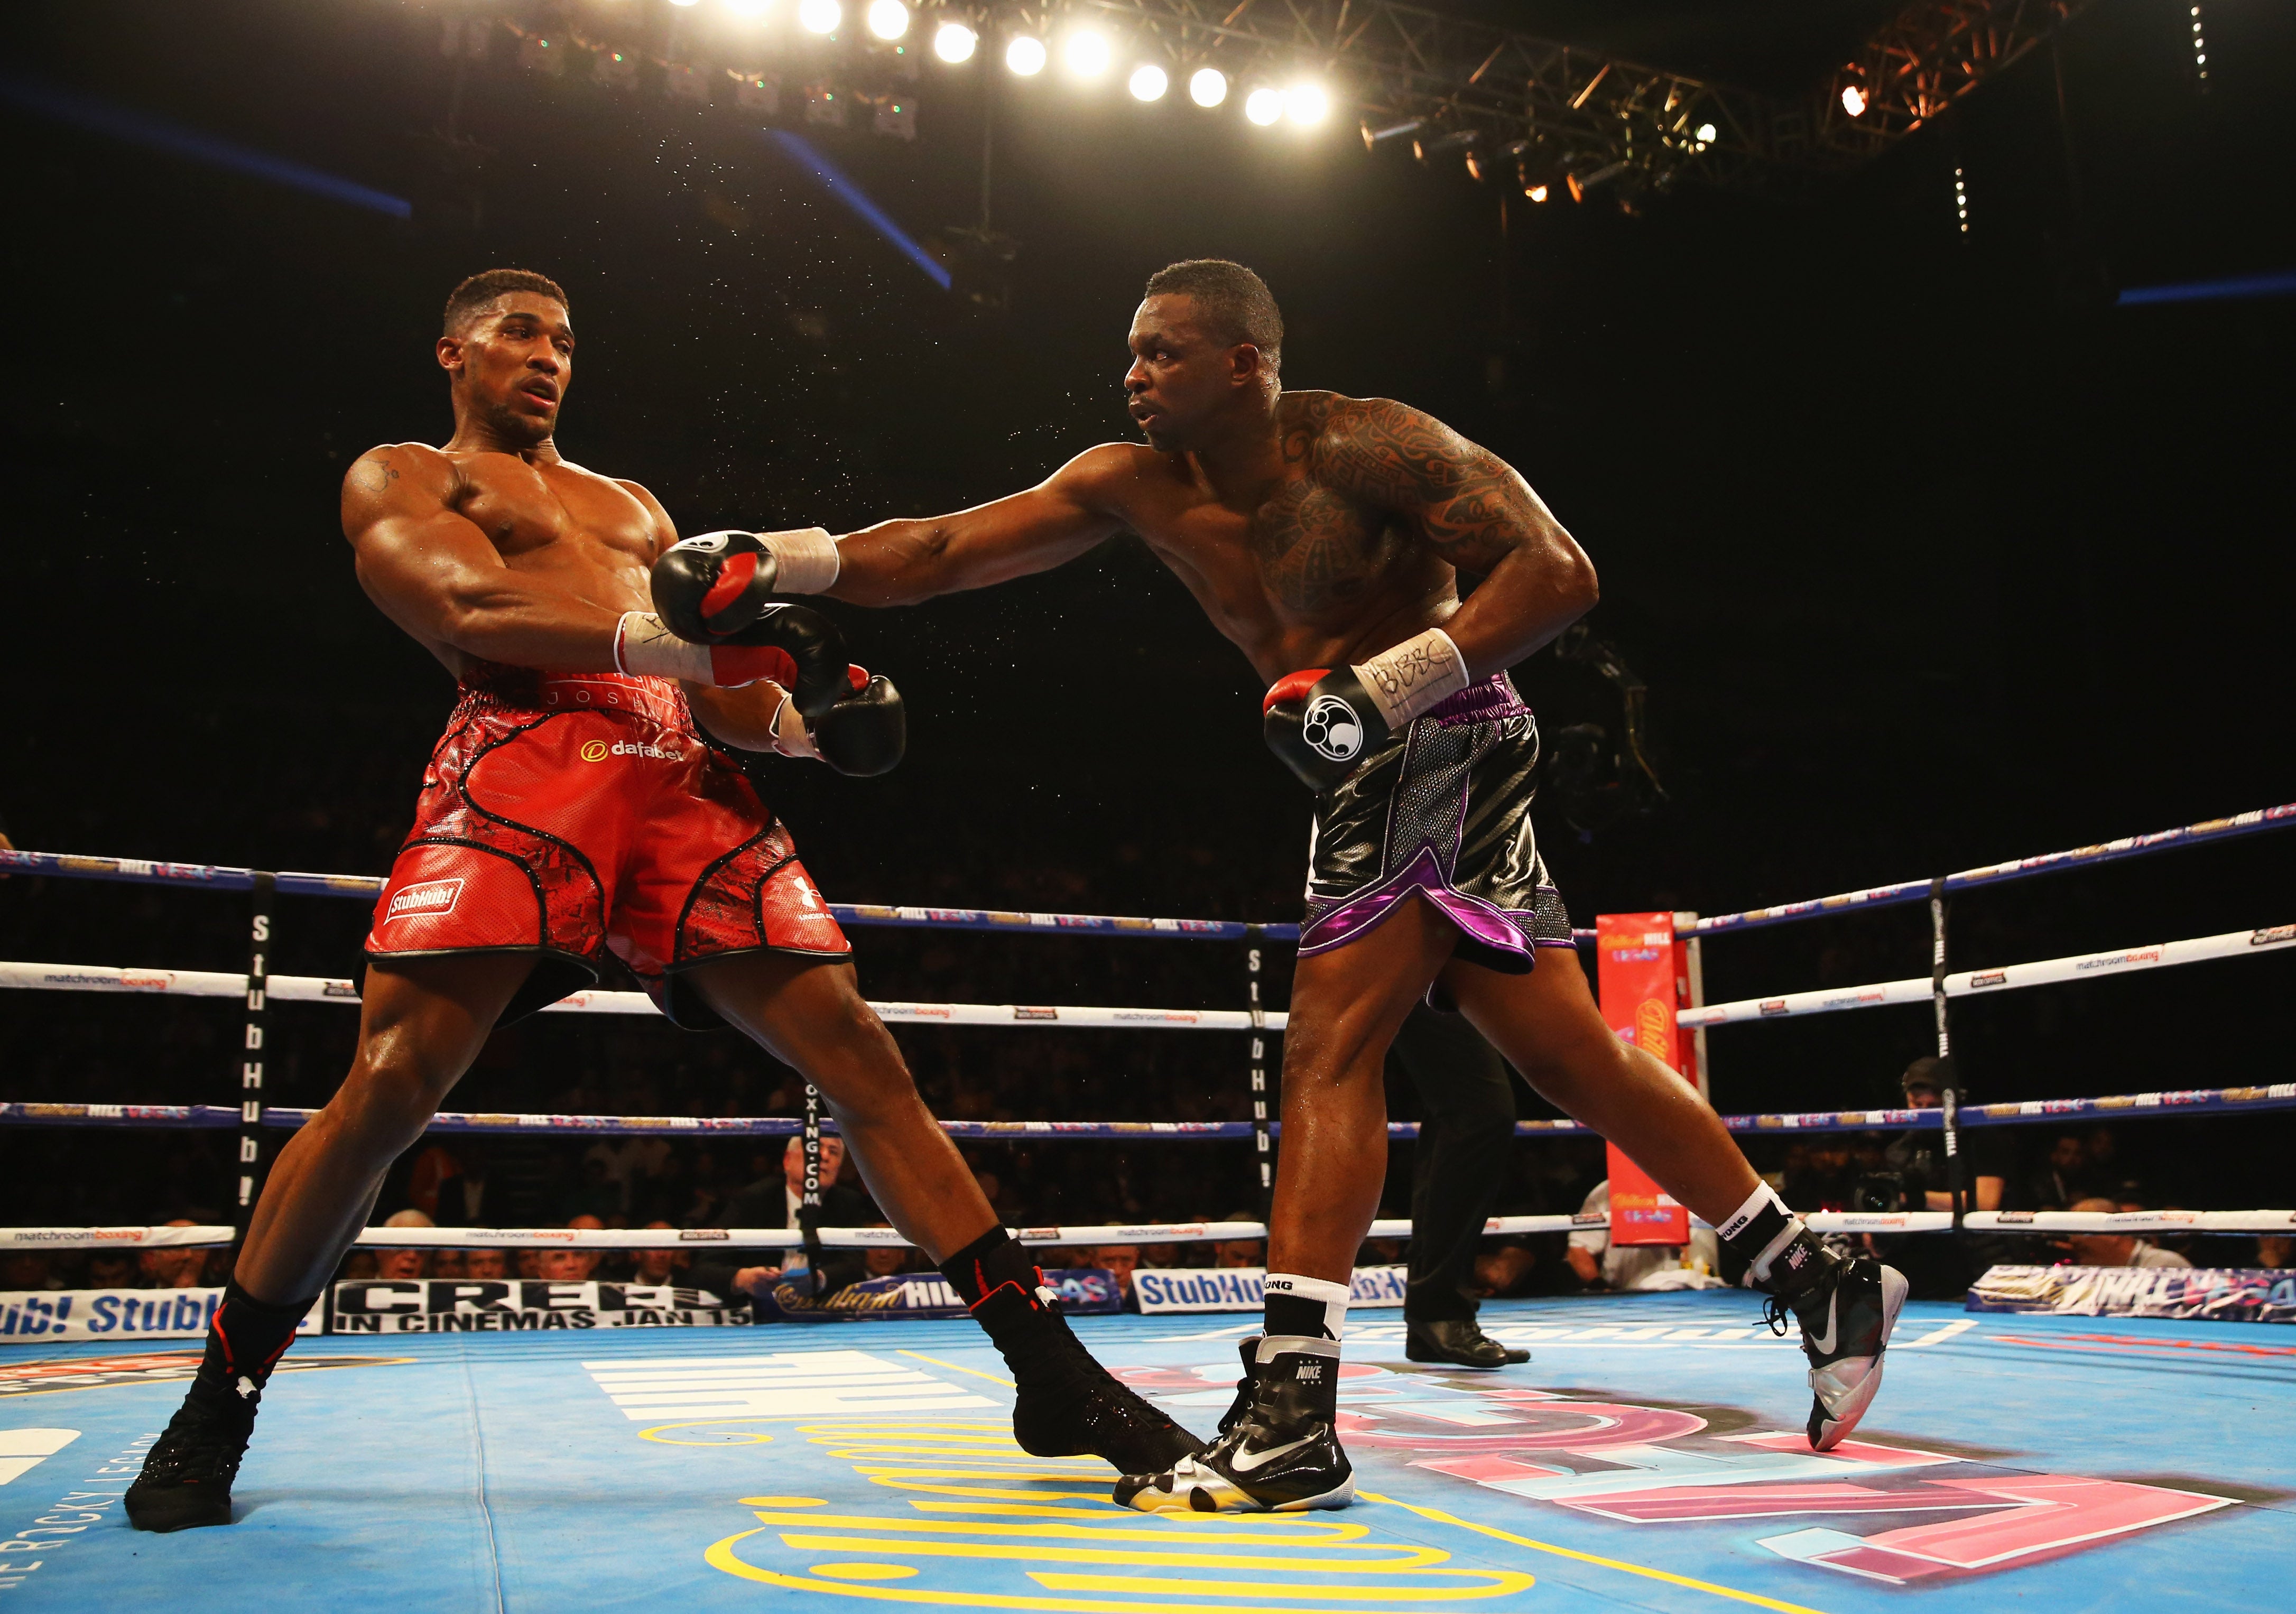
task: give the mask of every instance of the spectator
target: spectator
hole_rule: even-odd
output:
[[[2075,1266],[2112,1267],[2188,1268],[2192,1265],[2188,1258],[2128,1233],[2073,1233],[2065,1240]],[[2111,1214],[2121,1208],[2113,1200],[2102,1198],[2080,1200],[2070,1208],[2076,1212]]]
[[[658,1173],[670,1152],[668,1143],[659,1136],[623,1135],[599,1139],[590,1144],[584,1156],[586,1164],[594,1159],[600,1162],[605,1180],[612,1185],[619,1197],[616,1213],[626,1214],[632,1208],[634,1192],[644,1182]]]
[[[735,1227],[798,1227],[798,1211],[803,1197],[804,1158],[802,1137],[791,1136],[783,1152],[783,1169],[778,1178],[767,1177],[736,1192],[729,1204],[728,1222]],[[821,1141],[821,1171],[824,1203],[821,1226],[859,1226],[878,1225],[882,1218],[865,1193],[838,1181],[845,1155],[841,1139],[824,1135]]]
[[[1536,1251],[1518,1242],[1492,1242],[1477,1251],[1472,1266],[1473,1279],[1478,1294],[1484,1298],[1509,1298],[1527,1291],[1537,1264]],[[1594,1264],[1590,1258],[1587,1268],[1592,1271]]]
[[[95,1289],[129,1288],[137,1285],[137,1262],[135,1256],[124,1250],[101,1249],[91,1253],[86,1268],[86,1281],[88,1287]]]
[[[1134,1292],[1134,1274],[1141,1263],[1142,1250],[1140,1246],[1129,1244],[1111,1244],[1098,1246],[1094,1254],[1094,1265],[1109,1271],[1118,1279],[1124,1305],[1128,1309],[1136,1309],[1137,1303]]]
[[[466,1279],[468,1275],[464,1250],[448,1249],[432,1251],[430,1275],[432,1279],[460,1281]]]
[[[907,1270],[911,1251],[907,1247],[899,1245],[869,1246],[862,1251],[865,1275],[871,1278],[895,1275]],[[890,1227],[890,1223],[880,1221],[873,1225]]]
[[[2285,1270],[2296,1266],[2296,1237],[2282,1234],[2265,1234],[2259,1236],[2257,1242],[2257,1266],[2261,1268],[2274,1270]]]
[[[2058,1208],[2070,1206],[2079,1196],[2087,1151],[2080,1137],[2066,1132],[2054,1137],[2045,1163],[2030,1180],[2028,1197],[2036,1208]]]
[[[0,1289],[12,1292],[52,1290],[64,1288],[65,1284],[53,1274],[48,1257],[41,1252],[30,1250],[10,1251],[0,1264]]]
[[[178,1289],[198,1287],[203,1273],[207,1251],[201,1248],[166,1247],[143,1250],[137,1257],[145,1288]],[[198,1225],[189,1217],[176,1217],[164,1225],[179,1227]]]
[[[465,1280],[476,1282],[505,1281],[511,1276],[510,1263],[506,1252],[499,1248],[477,1248],[462,1251]]]
[[[2140,1200],[2144,1197],[2143,1185],[2120,1158],[2116,1137],[2112,1128],[2100,1125],[2090,1129],[2082,1139],[2083,1157],[2079,1175],[2083,1191],[2087,1196]]]
[[[474,1154],[466,1159],[458,1158],[458,1171],[442,1180],[439,1191],[438,1204],[432,1214],[441,1226],[488,1226],[486,1202],[488,1182],[487,1167],[483,1157]]]
[[[581,1182],[562,1201],[570,1225],[586,1217],[603,1228],[607,1218],[621,1219],[624,1215],[622,1186],[610,1178],[608,1161],[594,1154],[586,1156],[581,1162]]]
[[[1214,1247],[1215,1266],[1221,1268],[1250,1268],[1263,1267],[1265,1259],[1264,1241],[1253,1239],[1235,1239],[1215,1242]],[[1250,1222],[1257,1219],[1250,1211],[1237,1210],[1223,1219],[1232,1222]]]
[[[382,1280],[399,1281],[419,1280],[430,1276],[430,1251],[417,1248],[387,1248],[374,1250],[376,1277]],[[382,1225],[387,1228],[429,1228],[436,1225],[431,1218],[420,1210],[409,1208],[392,1214]]]
[[[593,1248],[548,1248],[537,1252],[536,1273],[543,1282],[585,1283],[592,1279],[603,1258],[603,1250]],[[605,1225],[599,1217],[587,1213],[576,1215],[565,1224],[570,1229],[601,1231]]]
[[[687,1262],[685,1253],[673,1246],[636,1250],[631,1282],[637,1284],[672,1285]],[[655,1220],[646,1225],[649,1229],[672,1230],[671,1224],[665,1220]]]
[[[1693,1227],[1687,1246],[1625,1246],[1613,1242],[1607,1229],[1585,1228],[1570,1233],[1565,1258],[1585,1285],[1620,1290],[1647,1290],[1710,1286],[1677,1275],[1686,1268],[1711,1276],[1720,1266],[1720,1248],[1711,1230]],[[1581,1205],[1581,1215],[1610,1214],[1610,1184],[1607,1178],[1596,1185]]]
[[[422,1149],[411,1165],[406,1195],[412,1207],[432,1217],[435,1225],[443,1187],[458,1175],[462,1167],[455,1154],[442,1143],[433,1141]]]
[[[1977,1275],[1996,1263],[2016,1263],[2030,1258],[2013,1239],[1964,1233],[1885,1235],[1869,1241],[1875,1254],[1905,1274],[1915,1299],[1957,1299]],[[1883,1172],[1897,1176],[1896,1193],[1888,1192],[1886,1176],[1861,1177],[1859,1208],[1951,1209],[1953,1200],[1941,1129],[1911,1128],[1895,1136],[1881,1152]],[[1984,1211],[2022,1208],[2007,1196],[2013,1150],[2003,1128],[1964,1127],[1959,1132],[1965,1208]],[[1911,1062],[1900,1077],[1906,1108],[1930,1111],[1941,1107],[1944,1087],[1956,1081],[1952,1061],[1929,1056]],[[1959,1103],[1967,1104],[1968,1094],[1956,1086]]]

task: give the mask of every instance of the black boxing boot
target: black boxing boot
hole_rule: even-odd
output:
[[[940,1270],[968,1306],[1011,1369],[1015,1381],[1014,1438],[1023,1451],[1039,1457],[1099,1455],[1121,1473],[1155,1471],[1203,1448],[1204,1444],[1110,1375],[1074,1337],[1062,1314],[1057,1300],[1024,1249],[999,1226],[941,1263]]]
[[[1750,1260],[1746,1284],[1769,1295],[1764,1316],[1775,1334],[1784,1335],[1790,1314],[1800,1325],[1814,1400],[1805,1430],[1813,1450],[1829,1451],[1855,1430],[1880,1389],[1884,1351],[1910,1287],[1901,1273],[1865,1254],[1848,1258],[1834,1254],[1764,1185],[1718,1231],[1725,1241]]]
[[[234,1282],[228,1285],[209,1326],[203,1359],[186,1396],[123,1498],[130,1523],[137,1529],[160,1532],[231,1523],[231,1489],[248,1446],[263,1389],[313,1301],[276,1305],[258,1300]]]
[[[1262,1335],[1241,1342],[1244,1378],[1238,1382],[1236,1399],[1222,1421],[1219,1438],[1207,1452],[1182,1459],[1161,1472],[1128,1474],[1111,1494],[1115,1502],[1147,1512],[1291,1512],[1348,1507],[1355,1497],[1351,1467],[1335,1436],[1340,1343],[1325,1337]]]

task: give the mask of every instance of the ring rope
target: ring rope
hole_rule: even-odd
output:
[[[354,1241],[360,1248],[457,1248],[647,1249],[676,1247],[739,1249],[796,1248],[805,1241],[798,1228],[702,1229],[421,1228],[368,1227]],[[2296,1233],[2296,1209],[2237,1211],[2039,1212],[1968,1212],[1961,1220],[1967,1231],[2039,1236],[2073,1233],[2191,1235]],[[1026,1227],[1012,1230],[1021,1243],[1038,1246],[1177,1243],[1265,1240],[1268,1227],[1259,1221]],[[226,1225],[0,1229],[0,1249],[202,1247],[230,1244],[235,1231]],[[1802,1219],[1817,1233],[1900,1234],[1951,1233],[1955,1217],[1945,1211],[1802,1212]],[[1608,1230],[1607,1214],[1496,1217],[1485,1221],[1484,1237]],[[911,1248],[907,1240],[891,1227],[819,1228],[819,1243],[829,1248]],[[1366,1239],[1408,1240],[1412,1230],[1408,1219],[1379,1219],[1371,1224]]]
[[[2296,925],[2280,925],[2199,938],[1947,974],[1942,987],[1948,998],[1976,995],[2245,955],[2296,945]],[[1677,1024],[1692,1028],[1906,1004],[1931,1004],[1937,985],[1931,978],[1925,977],[1841,988],[1827,988],[1678,1009]]]
[[[2072,1118],[2148,1118],[2166,1114],[2296,1110],[2296,1082],[2274,1085],[1967,1105],[1958,1112],[1963,1127],[2062,1123]],[[803,1127],[798,1118],[666,1117],[441,1111],[425,1130],[444,1133],[559,1135],[796,1136]],[[936,1123],[951,1137],[967,1141],[1244,1141],[1256,1136],[1256,1121],[989,1121],[944,1119]],[[227,1129],[242,1124],[243,1110],[232,1106],[37,1102],[0,1102],[0,1126],[113,1127],[170,1129]],[[1942,1130],[1941,1110],[1898,1109],[1720,1116],[1726,1129],[1739,1134],[1827,1133],[1882,1129]],[[1590,1128],[1567,1118],[1517,1121],[1518,1137],[1592,1135]],[[266,1106],[259,1124],[281,1130],[299,1129],[319,1112],[304,1107]],[[1420,1123],[1389,1122],[1390,1139],[1416,1138]],[[824,1118],[823,1131],[834,1135],[835,1122]],[[1281,1122],[1270,1121],[1269,1131],[1280,1136]]]

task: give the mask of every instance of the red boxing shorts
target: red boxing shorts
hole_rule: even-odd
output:
[[[723,1023],[677,976],[714,960],[764,950],[832,959],[849,955],[849,945],[796,857],[790,838],[743,776],[701,740],[682,692],[668,680],[609,674],[560,675],[489,666],[474,669],[425,773],[414,827],[398,854],[365,948],[375,961],[483,952],[531,953],[540,962],[497,1023],[508,1024],[595,981],[611,948],[673,1022],[694,1029]]]

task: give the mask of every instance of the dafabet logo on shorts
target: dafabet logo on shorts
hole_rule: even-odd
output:
[[[661,760],[679,760],[682,754],[676,750],[648,743],[618,741],[612,742],[594,739],[583,744],[578,753],[583,761],[594,763],[604,760],[611,757],[636,757]]]
[[[441,916],[453,911],[465,881],[459,877],[422,882],[404,887],[390,897],[385,916],[386,921],[404,916]]]

